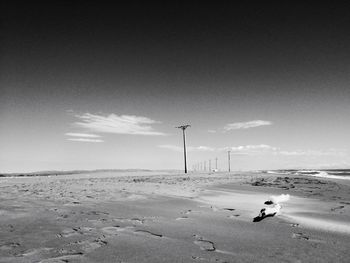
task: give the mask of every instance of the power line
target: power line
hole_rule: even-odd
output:
[[[186,139],[185,132],[186,128],[190,127],[190,125],[181,125],[183,126],[175,127],[176,128],[182,129],[183,133],[183,137],[184,153],[184,161],[185,173],[187,173],[187,167],[186,152]]]
[[[228,151],[228,171],[230,172],[231,169],[230,164],[230,152],[232,151]]]

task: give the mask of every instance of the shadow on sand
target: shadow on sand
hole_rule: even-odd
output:
[[[264,214],[261,214],[258,216],[254,218],[253,217],[253,222],[259,222],[268,217],[272,217],[275,216],[276,213],[272,213],[274,214],[266,214],[268,215]]]

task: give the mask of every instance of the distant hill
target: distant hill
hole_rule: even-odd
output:
[[[42,171],[27,173],[0,173],[0,177],[21,177],[40,176],[54,176],[63,175],[78,174],[89,173],[110,172],[152,172],[152,170],[144,169],[98,169],[96,170],[82,170],[62,171]]]

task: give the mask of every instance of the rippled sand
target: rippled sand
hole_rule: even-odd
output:
[[[350,254],[348,247],[350,240],[350,188],[348,182],[307,177],[264,174],[256,172],[246,173],[187,174],[161,173],[108,173],[99,173],[42,177],[0,178],[0,262],[348,262]],[[265,218],[258,222],[253,222],[253,218],[257,216],[271,195],[290,194],[290,200],[282,203],[280,212],[274,216]]]

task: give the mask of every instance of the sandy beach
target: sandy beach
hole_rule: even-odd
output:
[[[145,172],[123,173],[98,173],[55,176],[0,178],[1,197],[0,218],[0,262],[348,262],[350,253],[348,245],[350,241],[350,188],[348,180],[334,180],[253,172],[238,173],[186,174]],[[275,216],[267,217],[258,222],[253,222],[253,218],[259,215],[260,210],[266,206],[264,202],[282,194],[289,194],[289,200],[281,203],[281,210]]]
[[[240,1],[164,1],[160,3],[151,1],[1,1],[0,29],[0,263],[238,263],[285,263],[350,263],[350,1],[309,2],[305,1]]]

